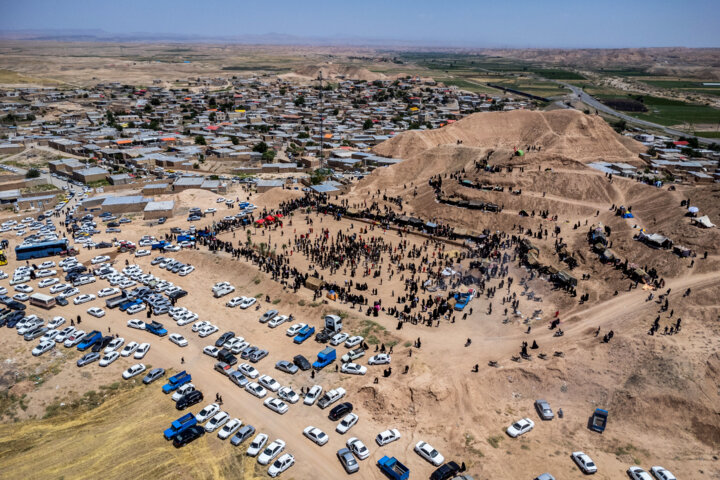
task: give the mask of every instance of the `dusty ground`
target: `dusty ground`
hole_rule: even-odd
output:
[[[383,367],[371,367],[367,377],[348,377],[326,367],[314,380],[326,389],[343,385],[362,420],[347,434],[361,437],[373,454],[362,465],[358,478],[382,478],[373,463],[383,455],[395,455],[410,467],[414,478],[426,478],[434,468],[411,451],[419,439],[433,444],[448,459],[466,462],[474,478],[531,478],[547,470],[559,478],[583,478],[568,456],[574,450],[584,450],[599,464],[601,480],[622,478],[629,465],[663,465],[681,478],[719,478],[720,418],[719,304],[720,284],[717,230],[698,230],[690,225],[678,201],[688,196],[718,224],[717,187],[693,188],[670,192],[616,178],[613,183],[581,164],[591,159],[589,138],[613,138],[592,121],[576,132],[572,143],[562,141],[563,133],[537,133],[537,143],[548,142],[542,151],[521,159],[527,169],[509,174],[483,174],[472,170],[473,162],[495,148],[498,161],[509,158],[507,143],[489,144],[475,123],[466,133],[456,127],[424,141],[422,149],[401,151],[407,162],[372,174],[348,195],[348,202],[380,201],[376,189],[405,198],[404,211],[470,228],[509,231],[517,224],[535,228],[541,219],[516,215],[520,209],[550,209],[570,246],[586,258],[574,273],[589,273],[592,279],[579,283],[579,293],[591,293],[591,300],[583,306],[539,277],[529,282],[529,290],[542,297],[544,302],[527,302],[518,283],[530,273],[514,264],[510,270],[523,318],[542,308],[544,313],[531,320],[531,335],[521,317],[505,317],[500,300],[506,288],[492,299],[482,296],[472,301],[473,314],[433,327],[407,325],[395,331],[396,320],[384,314],[374,319],[337,302],[313,303],[310,290],[287,291],[246,262],[198,249],[171,254],[198,269],[185,278],[150,266],[151,257],[134,259],[125,254],[115,257],[120,265],[127,259],[191,292],[179,304],[271,352],[257,368],[296,389],[313,384],[308,371],[291,377],[272,368],[276,361],[301,353],[311,360],[322,347],[311,340],[296,347],[281,327],[274,331],[257,322],[268,294],[274,307],[300,321],[318,326],[325,312],[343,312],[347,331],[393,345],[393,376],[372,383]],[[178,415],[170,400],[157,393],[160,385],[124,392],[86,415],[65,416],[59,408],[48,429],[41,419],[50,405],[115,382],[133,361],[122,358],[104,370],[95,364],[79,370],[73,363],[79,352],[62,348],[37,360],[29,355],[30,344],[6,329],[0,332],[3,384],[20,399],[12,403],[19,439],[32,438],[26,451],[9,451],[0,443],[0,467],[20,470],[30,479],[50,474],[83,478],[72,464],[58,469],[56,462],[39,462],[31,473],[21,464],[59,436],[58,431],[82,421],[81,438],[96,438],[96,447],[83,451],[81,464],[110,469],[109,448],[123,448],[124,456],[139,456],[138,461],[120,462],[126,475],[148,476],[149,450],[163,459],[179,459],[188,469],[178,472],[169,467],[153,477],[206,478],[237,477],[238,450],[209,435],[178,453],[161,438],[161,429]],[[178,328],[170,319],[162,320],[170,332],[183,333],[191,344],[181,349],[168,341],[125,327],[128,316],[114,309],[98,320],[83,313],[100,300],[79,306],[70,305],[49,313],[69,318],[82,314],[82,328],[116,332],[129,341],[149,341],[153,346],[143,363],[175,369],[187,368],[209,403],[216,391],[224,395],[224,410],[274,437],[284,438],[298,462],[284,478],[345,478],[334,454],[346,440],[318,408],[291,404],[289,413],[278,417],[211,369],[215,360],[202,354],[202,347],[212,343],[218,334],[200,340],[188,326]],[[628,279],[596,260],[584,239],[586,219],[612,225],[613,249],[659,269],[672,291],[669,302],[684,324],[680,335],[646,335],[659,307],[642,288],[627,293]],[[521,197],[445,185],[467,196],[506,204],[503,214],[475,212],[437,204],[425,180],[432,174],[457,171],[465,166],[470,178],[523,187]],[[120,236],[136,241],[142,234],[162,235],[174,226],[187,226],[182,213],[191,206],[217,207],[214,194],[190,190],[177,195],[180,213],[160,228],[137,219]],[[671,235],[676,242],[710,252],[708,260],[697,258],[693,267],[668,252],[652,250],[632,240],[635,224]],[[398,234],[344,219],[339,221],[313,214],[313,237],[324,227],[332,234],[368,228],[367,234],[397,244]],[[229,280],[237,289],[233,295],[260,296],[261,311],[230,309],[209,293],[212,283]],[[252,241],[269,243],[281,250],[294,234],[310,233],[304,217],[297,214],[280,230],[252,230]],[[355,278],[379,289],[379,297],[389,307],[402,289],[397,275],[390,281],[384,264],[382,278]],[[587,418],[597,406],[610,409],[611,419],[603,436],[586,429]],[[565,412],[565,418],[541,423],[531,404],[539,397]],[[518,440],[507,437],[503,431],[513,421],[527,415],[536,422],[535,430]],[[271,207],[301,192],[275,190],[249,198],[260,207]],[[302,436],[302,428],[312,424],[330,433],[330,444],[319,448]],[[404,438],[382,449],[373,444],[374,435],[387,428],[399,428]],[[633,144],[618,140],[601,155],[630,158],[635,155]],[[539,342],[532,361],[512,362],[523,340]],[[610,204],[631,203],[637,218],[631,221],[612,216]],[[559,310],[565,336],[557,338],[546,327],[555,310]],[[542,257],[552,261],[552,239],[538,241]],[[596,328],[616,334],[608,345],[593,335]],[[79,288],[82,293],[95,293],[107,283],[100,281]],[[291,264],[306,270],[309,262],[295,251]],[[245,231],[221,234],[226,240],[246,241]],[[102,418],[115,418],[121,410],[125,426],[108,425]],[[428,253],[460,248],[427,243]],[[80,456],[72,444],[58,449],[70,458]],[[103,251],[82,249],[79,259],[86,261]],[[341,283],[345,276],[322,271],[324,277]],[[424,343],[409,356],[410,345],[419,336]],[[249,193],[239,190],[224,196],[246,198]],[[410,235],[408,241],[423,245],[425,238]],[[11,253],[7,273],[18,264]],[[499,369],[486,366],[491,359],[499,362]],[[691,297],[682,297],[685,288],[693,288]],[[564,351],[564,358],[552,357],[553,351]],[[662,313],[661,327],[672,321]],[[472,365],[480,364],[480,373],[471,373]],[[553,168],[536,172],[536,164]],[[542,352],[549,354],[548,361],[536,357]],[[473,339],[471,347],[462,347],[468,337]],[[393,144],[406,145],[401,135]],[[555,222],[541,221],[549,230]],[[255,474],[242,469],[245,479]]]

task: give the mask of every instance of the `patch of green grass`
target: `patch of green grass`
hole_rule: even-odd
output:
[[[317,308],[317,307],[321,306],[321,303],[319,302],[312,302],[308,305],[313,308]]]
[[[720,138],[720,133],[719,131],[716,131],[712,132],[694,132],[696,136],[698,136],[708,138]]]
[[[109,385],[104,385],[99,387],[100,393],[93,390],[88,391],[83,395],[72,400],[58,401],[54,402],[46,407],[45,413],[43,418],[52,418],[60,415],[67,414],[75,415],[79,413],[95,409],[111,398],[119,393],[133,388],[139,384],[135,380],[123,382],[115,382]]]
[[[473,435],[469,433],[465,433],[465,446],[466,450],[470,452],[473,455],[481,458],[484,457],[483,452],[474,446],[475,439]]]
[[[255,295],[255,298],[258,299],[262,297],[264,295],[261,293],[259,293]]]
[[[408,348],[412,346],[412,342],[408,341],[407,341],[404,344],[403,343],[404,347]]]
[[[548,79],[563,80],[583,80],[586,78],[581,75],[577,73],[568,70],[560,69],[530,69],[530,71],[536,74]]]
[[[301,307],[306,305],[306,303],[304,299],[301,299],[297,302],[300,307],[301,305]]]
[[[494,448],[499,448],[499,445],[503,438],[501,435],[496,435],[487,438],[487,442]]]
[[[281,301],[280,299],[276,299],[272,301],[272,304],[275,305],[279,304]]]

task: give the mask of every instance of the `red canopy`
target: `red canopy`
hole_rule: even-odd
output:
[[[275,218],[282,218],[283,216],[283,214],[279,213],[275,215]]]
[[[263,219],[259,219],[254,222],[258,224],[263,224],[265,220]]]
[[[268,215],[269,216],[265,217],[265,220],[269,222],[273,222],[275,219],[272,215]]]

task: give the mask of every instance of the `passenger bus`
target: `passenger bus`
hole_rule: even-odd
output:
[[[36,306],[46,309],[52,309],[56,304],[56,299],[51,296],[39,293],[35,293],[30,296],[30,304]]]
[[[32,244],[23,244],[16,247],[15,250],[17,260],[26,260],[51,256],[60,254],[62,252],[68,250],[68,239],[60,239],[62,240],[57,240]]]

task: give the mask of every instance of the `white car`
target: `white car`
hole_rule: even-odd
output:
[[[169,335],[169,340],[177,345],[181,347],[184,347],[188,345],[188,342],[181,334],[175,333]]]
[[[327,434],[320,429],[316,427],[312,426],[308,426],[303,430],[303,435],[319,446],[323,446],[328,442],[329,438]]]
[[[283,400],[288,402],[294,404],[298,402],[300,397],[297,393],[293,391],[291,387],[286,386],[280,388],[277,393],[279,397]]]
[[[99,363],[100,367],[105,367],[109,365],[119,358],[119,353],[115,351],[112,351],[112,352],[105,354],[101,359]]]
[[[101,255],[103,256],[97,256],[92,259],[91,262],[93,265],[102,263],[106,262],[110,260],[110,257],[106,255]]]
[[[346,443],[347,447],[359,460],[363,460],[367,458],[370,454],[369,450],[366,446],[362,441],[355,437],[351,437]]]
[[[19,284],[14,286],[14,290],[21,293],[29,293],[33,292],[33,288],[28,285],[24,284]]]
[[[54,267],[56,265],[54,261],[44,261],[46,262],[42,262],[38,267],[40,269],[50,269]]]
[[[273,397],[268,397],[263,403],[267,408],[281,415],[287,412],[289,408],[288,405],[281,400]]]
[[[245,390],[249,393],[259,398],[264,398],[267,394],[267,390],[258,383],[254,382],[250,382],[245,385]]]
[[[124,344],[124,338],[120,337],[114,339],[110,341],[104,350],[104,353],[107,354],[117,350]]]
[[[74,304],[77,305],[81,304],[86,303],[95,299],[96,298],[94,295],[90,294],[84,294],[77,296],[73,301]]]
[[[571,457],[579,467],[583,473],[588,474],[592,474],[597,472],[597,468],[591,458],[582,451],[572,452]]]
[[[129,379],[145,371],[146,368],[145,365],[140,363],[141,364],[136,364],[130,367],[125,371],[124,371],[122,375],[125,380]]]
[[[27,294],[23,293],[16,293],[12,298],[17,301],[22,302],[28,301],[30,297]]]
[[[347,333],[342,332],[336,334],[331,338],[329,343],[334,346],[337,346],[343,343],[347,340],[349,336]]]
[[[206,321],[199,321],[194,324],[193,323],[192,330],[194,332],[199,332],[199,330],[207,326],[211,325],[210,322]],[[177,317],[180,318],[182,317]]]
[[[246,297],[233,297],[233,298],[229,300],[226,304],[227,307],[233,308],[238,306],[245,298]]]
[[[196,390],[195,386],[191,383],[187,383],[178,387],[176,391],[172,394],[171,399],[175,402],[179,401],[184,395],[192,391]]]
[[[72,287],[62,291],[62,292],[59,296],[63,298],[68,298],[72,296],[76,295],[80,292],[78,288],[76,287]]]
[[[269,390],[273,392],[277,392],[280,388],[280,384],[274,379],[268,375],[261,375],[258,380],[260,384]]]
[[[507,428],[507,434],[512,437],[515,438],[528,432],[534,428],[534,422],[528,418],[524,418],[517,421]]]
[[[652,480],[651,475],[641,468],[636,466],[628,468],[627,472],[629,476],[632,480]]]
[[[64,291],[70,288],[72,288],[72,285],[65,283],[54,284],[50,289],[50,293],[53,294],[59,293]]]
[[[142,321],[138,319],[132,319],[127,322],[127,326],[131,328],[143,330],[145,329],[145,322]]]
[[[210,356],[216,359],[220,350],[220,349],[214,346],[210,345],[203,348],[203,353]]]
[[[398,440],[402,437],[397,429],[389,429],[378,434],[376,438],[376,442],[379,446],[383,446]]]
[[[285,315],[277,315],[267,323],[270,328],[275,328],[280,325],[288,321],[289,317]]]
[[[345,347],[348,348],[352,348],[358,345],[363,342],[364,338],[365,337],[359,336],[352,336],[345,341]]]
[[[259,433],[253,440],[249,446],[246,452],[247,455],[253,457],[258,455],[268,441],[268,436],[263,433]]]
[[[83,330],[77,330],[69,335],[63,344],[66,348],[70,348],[80,343],[85,335],[87,333]]]
[[[98,295],[97,293],[98,298],[101,298],[113,295],[120,293],[120,291],[118,288],[108,287],[102,289],[98,291]]]
[[[235,291],[234,287],[230,285],[226,285],[219,288],[215,290],[213,290],[214,294],[215,297],[218,298],[226,295]]]
[[[54,339],[56,343],[63,343],[76,331],[75,327],[71,326],[69,326],[60,331],[60,332]]]
[[[651,473],[659,480],[677,480],[675,476],[671,472],[664,468],[660,466],[652,466],[651,469]]]
[[[55,276],[58,272],[55,270],[51,270],[45,269],[43,270],[37,270],[35,274],[36,278],[42,278]]]
[[[214,325],[210,325],[206,326],[199,330],[198,333],[199,337],[203,338],[208,336],[218,331],[218,327]]]
[[[127,357],[133,354],[137,349],[139,345],[137,342],[131,341],[133,342],[128,343],[120,352],[121,356],[126,357]]]
[[[381,353],[373,356],[368,359],[368,365],[379,365],[390,364],[391,360],[391,356],[390,355],[385,353]]]
[[[150,255],[152,253],[148,250],[142,249],[135,251],[135,256],[137,257],[141,257]]]
[[[341,372],[344,373],[356,375],[365,375],[367,371],[367,367],[354,363],[344,363],[341,368]]]
[[[292,337],[296,336],[299,331],[306,326],[308,326],[304,323],[298,323],[293,325],[286,330],[286,335],[290,337]]]
[[[242,426],[242,422],[237,418],[233,418],[226,423],[218,433],[218,437],[224,440],[231,436]]]
[[[0,295],[6,295],[8,291],[6,287],[0,286]]]
[[[268,472],[269,477],[275,477],[279,475],[289,469],[295,463],[295,459],[293,455],[289,453],[286,453],[281,456],[269,467]]]
[[[87,313],[95,317],[100,318],[104,316],[105,315],[105,311],[101,308],[97,307],[92,307],[87,310]]]
[[[55,329],[56,329],[67,322],[66,321],[64,317],[60,316],[55,316],[48,324],[48,328]],[[72,327],[67,327],[70,328]]]
[[[309,389],[305,395],[303,402],[305,405],[312,406],[317,400],[323,392],[323,388],[319,385],[314,385]]]
[[[336,427],[336,431],[339,433],[344,434],[358,422],[359,417],[356,413],[350,413],[343,417]]]
[[[241,363],[238,368],[241,373],[246,376],[252,379],[254,379],[258,378],[259,374],[259,373],[254,367],[247,363]]]
[[[33,356],[40,356],[55,347],[56,342],[52,340],[42,340],[38,345],[33,348],[32,352],[31,352]]]
[[[49,287],[55,284],[59,283],[59,279],[55,277],[53,278],[46,278],[42,280],[38,283],[38,287],[40,288],[44,288]]]
[[[239,307],[242,309],[246,309],[256,303],[256,298],[252,297],[246,297],[244,301],[240,303]]]
[[[186,276],[193,272],[195,269],[195,267],[191,265],[187,265],[187,266],[181,268],[178,272],[179,276]]]
[[[262,465],[266,465],[274,458],[283,451],[286,445],[284,441],[280,439],[276,439],[267,446],[258,457],[258,462]]]
[[[206,421],[220,411],[219,404],[213,403],[207,406],[200,411],[196,416],[196,420],[198,423],[202,423]]]
[[[214,415],[207,423],[205,427],[206,432],[210,433],[221,427],[229,421],[230,417],[228,413],[223,411],[220,411]]]
[[[197,320],[198,318],[198,314],[191,312],[187,312],[183,315],[178,317],[176,322],[178,326],[183,326],[193,322]]]
[[[132,306],[127,309],[126,312],[127,314],[132,315],[137,313],[146,309],[146,305],[145,303],[141,303]]]
[[[435,466],[439,466],[444,463],[444,457],[434,448],[429,444],[423,441],[419,441],[414,447],[414,451],[423,458]]]
[[[134,358],[137,359],[141,359],[146,355],[150,348],[150,344],[148,343],[141,343],[138,347],[134,354]]]

